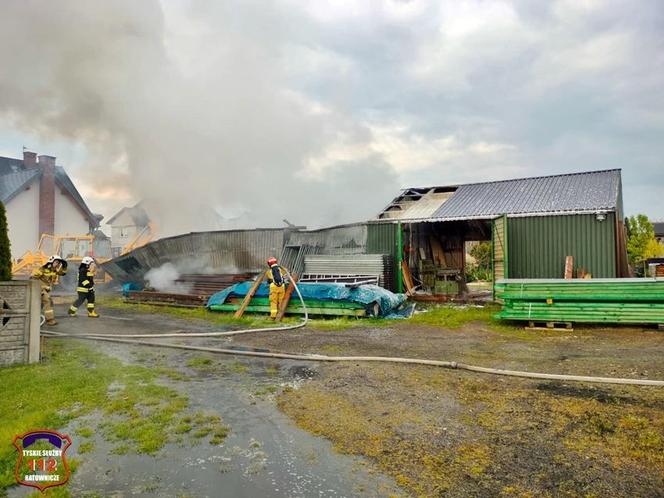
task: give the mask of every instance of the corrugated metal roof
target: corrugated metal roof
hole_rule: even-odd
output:
[[[658,236],[659,237],[664,236],[664,222],[653,222],[654,231],[657,237]]]
[[[386,210],[378,217],[382,219],[423,219],[444,221],[449,220],[492,218],[505,214],[518,215],[573,214],[615,210],[619,204],[620,186],[620,169],[608,170],[498,181],[437,188],[455,190],[449,199],[440,205],[437,210],[428,216],[411,216],[409,212],[416,213],[411,206],[401,215],[393,215],[385,216]],[[407,189],[390,206],[398,202],[405,192],[423,189]],[[426,200],[426,195],[421,198]]]
[[[0,176],[0,201],[6,203],[18,194],[32,182],[40,176],[40,171],[36,169],[29,169],[7,174]]]
[[[0,157],[0,175],[5,175],[13,173],[23,169],[23,160],[19,159],[4,157]]]
[[[148,270],[159,267],[168,262],[173,263],[181,273],[240,273],[260,271],[266,268],[266,261],[271,256],[279,256],[283,247],[284,229],[257,229],[255,230],[236,230],[205,232],[196,232],[160,239],[143,246],[103,264],[103,268],[119,281],[134,280],[141,280]]]

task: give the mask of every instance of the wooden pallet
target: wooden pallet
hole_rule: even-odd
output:
[[[572,322],[546,321],[547,322],[537,321],[528,321],[528,326],[524,328],[527,330],[546,330],[561,329],[566,330],[573,331],[573,326]],[[540,325],[544,323],[544,326]]]

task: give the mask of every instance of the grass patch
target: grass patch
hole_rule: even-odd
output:
[[[474,322],[484,322],[494,329],[506,330],[508,329],[513,330],[514,328],[493,317],[501,308],[495,305],[488,305],[481,307],[474,306],[444,305],[423,306],[419,304],[417,310],[424,311],[417,313],[405,323],[416,325],[427,325],[452,329],[456,329],[461,327],[466,324]]]
[[[86,438],[91,438],[94,433],[93,429],[89,427],[80,427],[76,430],[76,434],[81,437]]]
[[[231,326],[241,328],[250,328],[273,327],[275,323],[266,315],[246,315],[239,319],[234,318],[233,314],[227,313],[222,313],[210,311],[203,307],[198,308],[182,308],[167,306],[158,306],[147,304],[141,304],[126,302],[122,297],[104,297],[101,301],[100,305],[108,308],[125,309],[147,313],[163,314],[186,320],[203,320],[219,326]],[[282,320],[282,324],[296,323],[300,320],[297,318],[287,317]]]
[[[276,393],[279,389],[278,386],[274,385],[268,385],[260,388],[254,392],[255,397],[256,396],[263,396]]]
[[[104,438],[118,444],[111,453],[124,455],[130,451],[154,455],[172,438],[165,438],[165,434],[177,433],[176,428],[182,429],[182,423],[189,423],[193,430],[205,428],[208,433],[215,433],[223,424],[218,416],[207,415],[203,418],[191,415],[187,421],[184,415],[188,407],[188,400],[173,388],[157,384],[157,380],[164,375],[171,378],[170,369],[127,365],[118,360],[93,350],[78,342],[50,339],[46,343],[43,362],[36,365],[23,365],[0,369],[0,384],[2,388],[0,399],[0,495],[15,483],[13,470],[16,459],[16,451],[11,442],[14,436],[36,428],[61,429],[72,420],[98,410],[105,416],[100,428]],[[75,430],[75,435],[82,438],[90,438],[96,430],[86,425]],[[82,453],[93,450],[94,442],[86,441],[79,446]],[[58,488],[61,493],[67,488]]]
[[[303,429],[331,440],[337,450],[346,454],[365,456],[414,496],[613,496],[656,496],[661,492],[664,473],[664,397],[660,391],[631,388],[595,388],[554,394],[531,383],[490,379],[425,368],[396,368],[339,366],[331,377],[314,380],[297,389],[284,389],[277,399],[278,406]]]
[[[246,364],[239,361],[235,361],[231,363],[227,367],[230,372],[237,374],[242,374],[246,373],[249,369],[249,368]]]
[[[74,342],[65,343],[60,340],[47,340],[44,353],[45,359],[41,364],[16,366],[0,369],[0,384],[2,388],[0,399],[0,491],[15,484],[13,469],[16,458],[16,451],[11,442],[14,436],[36,428],[61,428],[74,418],[90,412],[105,402],[107,387],[122,371],[120,362],[106,357]]]
[[[340,354],[344,352],[344,348],[342,346],[335,344],[326,344],[319,347],[320,352],[329,354],[334,355]]]
[[[193,437],[200,439],[210,435],[209,444],[216,445],[223,443],[230,430],[228,426],[224,425],[220,417],[213,414],[206,414],[202,412],[199,412],[194,415],[194,420],[199,427],[193,434]]]
[[[240,319],[235,318],[232,313],[222,313],[208,310],[204,308],[182,308],[131,303],[119,297],[104,297],[99,304],[108,308],[125,309],[147,313],[163,314],[186,320],[201,320],[230,329],[241,328],[263,328],[274,327],[275,323],[269,319],[268,315],[246,314]],[[373,318],[336,317],[338,318],[309,318],[309,326],[322,330],[344,330],[361,327],[377,327],[389,325],[390,321]],[[293,325],[301,322],[302,316],[289,316],[282,319],[280,325]]]
[[[83,443],[79,446],[79,448],[78,453],[81,454],[88,453],[94,450],[95,446],[95,445],[94,441],[87,441]]]
[[[270,367],[266,367],[265,371],[266,375],[273,377],[278,376],[280,371],[278,367],[274,366],[268,366]]]

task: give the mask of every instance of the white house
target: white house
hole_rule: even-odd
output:
[[[111,246],[112,256],[116,257],[120,255],[125,247],[130,243],[135,244],[141,239],[147,239],[154,236],[154,228],[151,224],[150,218],[141,202],[131,207],[124,207],[117,213],[108,220],[107,224],[111,226]]]
[[[83,235],[91,233],[99,226],[99,222],[104,217],[92,213],[64,169],[56,165],[55,157],[44,155],[37,157],[36,153],[25,151],[23,159],[0,157],[0,200],[6,208],[12,257],[17,260],[27,251],[36,249],[42,234],[61,235]]]

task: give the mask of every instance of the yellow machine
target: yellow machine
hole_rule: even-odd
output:
[[[157,228],[156,224],[152,222],[148,222],[148,223],[142,230],[138,231],[134,237],[121,249],[120,255],[125,254],[133,250],[143,246],[150,242],[156,237],[157,233]]]
[[[84,256],[93,256],[99,265],[110,259],[110,242],[97,239],[92,235],[69,235],[63,236],[46,234],[42,234],[38,247],[34,252],[28,251],[12,263],[12,274],[15,279],[24,279],[29,278],[33,271],[44,264],[51,255],[57,254],[67,260],[70,268],[76,268]],[[104,281],[106,277],[101,276]]]

